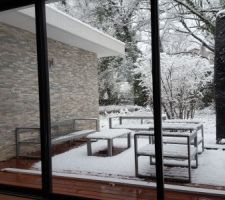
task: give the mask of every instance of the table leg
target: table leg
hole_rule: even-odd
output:
[[[190,158],[191,153],[190,144],[191,146],[190,141],[190,140],[188,137],[188,143],[187,147],[188,145],[187,151],[188,149],[188,169],[189,181],[191,184],[191,156]]]
[[[194,146],[196,149],[196,155],[195,156],[196,164],[195,168],[198,168],[198,145],[197,134],[194,140]]]
[[[202,153],[204,150],[204,135],[203,124],[201,127],[202,141]]]
[[[113,140],[112,139],[108,139],[108,156],[110,156],[111,158],[112,154],[113,142]]]
[[[122,122],[122,117],[120,115],[119,119],[119,123],[121,126]]]
[[[91,139],[88,139],[87,142],[87,152],[88,156],[91,156],[92,154],[91,141]]]
[[[127,140],[128,148],[132,147],[131,146],[131,133],[128,133],[127,136]]]
[[[152,136],[150,134],[149,136],[149,144],[153,144],[152,140]]]
[[[138,136],[134,135],[134,148],[135,162],[135,176],[138,177],[138,157],[137,152],[138,144],[137,139],[138,141]]]

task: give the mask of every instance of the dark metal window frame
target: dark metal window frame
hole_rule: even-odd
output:
[[[154,119],[154,123],[155,145],[155,149],[156,169],[156,173],[157,195],[157,199],[159,200],[163,200],[164,198],[164,181],[163,160],[163,154],[162,133],[162,125],[161,104],[161,80],[160,59],[160,46],[159,25],[159,11],[158,0],[150,0],[151,6],[151,24],[152,56],[152,68],[153,100]]]
[[[47,42],[46,19],[45,6],[46,0],[1,0],[0,5],[0,12],[3,11],[17,8],[30,5],[35,3],[36,29],[37,52],[38,66],[39,94],[40,118],[41,148],[42,174],[42,190],[29,188],[26,188],[0,184],[0,192],[12,195],[17,195],[26,196],[30,198],[37,199],[87,199],[85,198],[56,194],[52,192],[52,174],[51,151],[51,142],[50,137],[51,133],[50,126],[51,128],[50,105],[49,78],[48,57]],[[154,119],[155,131],[156,164],[157,190],[157,200],[164,200],[164,178],[163,174],[162,143],[161,116],[161,100],[160,77],[160,56],[159,33],[158,0],[150,0],[151,6],[152,41],[152,58],[153,94]]]

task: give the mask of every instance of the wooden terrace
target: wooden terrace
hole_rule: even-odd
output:
[[[53,189],[54,193],[71,195],[72,196],[77,196],[89,198],[111,200],[149,200],[149,199],[153,200],[157,199],[156,196],[156,189],[144,186],[127,185],[123,184],[114,183],[105,181],[84,180],[73,178],[53,176]],[[33,175],[16,172],[6,172],[0,171],[0,184],[4,184],[23,187],[25,188],[30,187],[36,189],[41,189],[41,184],[42,180],[40,175]],[[200,195],[195,193],[179,192],[169,191],[165,190],[166,200],[223,200],[224,198],[220,197],[216,197],[205,195]],[[14,158],[7,161],[0,162],[0,169],[7,168],[29,169],[37,160],[33,159],[20,158],[18,159]],[[67,151],[71,148],[75,148],[86,143],[86,140],[81,140],[54,146],[53,151],[53,156]],[[0,200],[15,199],[22,200],[24,199],[19,197],[14,197],[4,198],[0,196]],[[107,154],[107,151],[103,153]],[[115,154],[118,152],[112,152]]]
[[[142,199],[143,200],[156,199],[156,190],[150,188],[133,186],[129,185],[109,183],[109,182],[89,180],[82,180],[73,178],[59,177],[53,177],[53,189],[54,193],[72,195],[89,198],[111,200],[138,200]],[[31,175],[18,173],[0,172],[0,184],[6,184],[16,186],[25,187],[23,188],[30,187],[38,189],[41,188],[41,175]],[[192,193],[178,192],[170,191],[166,191],[165,194],[166,200],[223,200],[224,198],[220,197],[206,196]],[[11,200],[18,199],[24,199],[19,197],[17,198],[12,197],[0,196],[0,199]]]

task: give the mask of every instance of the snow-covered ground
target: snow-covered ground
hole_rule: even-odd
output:
[[[216,145],[216,120],[215,111],[209,108],[197,112],[194,119],[198,120],[202,122],[204,127],[205,138],[204,139],[206,146],[212,145]]]
[[[133,139],[132,141],[132,147],[115,156],[111,157],[87,156],[87,149],[86,145],[71,150],[62,154],[53,157],[53,171],[62,173],[70,173],[86,175],[95,175],[105,177],[110,177],[126,179],[136,179],[134,172],[134,150]],[[192,183],[203,184],[218,186],[225,186],[225,152],[221,149],[217,150],[205,150],[199,157],[199,167],[196,169],[192,169]],[[207,110],[199,111],[196,115],[195,119],[200,121],[204,124],[205,136],[205,141],[206,145],[216,145],[215,128],[215,112],[207,108]],[[165,168],[165,174],[169,174],[179,178],[187,174],[187,168],[172,167],[170,168]],[[149,166],[149,159],[145,157],[140,159],[140,171],[146,173],[155,173],[155,166]],[[93,144],[93,152],[96,152],[105,149],[107,145],[106,141],[99,141],[94,143]],[[115,139],[114,145],[117,147],[126,147],[126,138],[121,138],[119,139]],[[102,116],[100,120],[101,121],[100,125],[101,129],[108,129],[108,116]],[[41,165],[40,162],[34,165],[33,168],[40,169]],[[142,144],[146,143],[147,141],[143,139],[140,139]],[[138,121],[132,120],[132,123],[141,123]],[[114,116],[117,114],[110,114],[110,116]],[[119,114],[129,114],[125,112]],[[140,114],[139,110],[136,114]]]

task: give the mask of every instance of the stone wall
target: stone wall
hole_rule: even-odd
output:
[[[15,128],[20,127],[39,126],[39,109],[38,88],[37,69],[36,46],[35,35],[29,32],[10,26],[0,23],[0,117],[0,160],[4,160],[9,158],[15,156]],[[97,59],[96,54],[52,40],[48,40],[49,56],[49,60],[53,60],[53,64],[50,70],[51,113],[52,122],[61,121],[74,118],[98,117],[98,94],[97,71]]]

